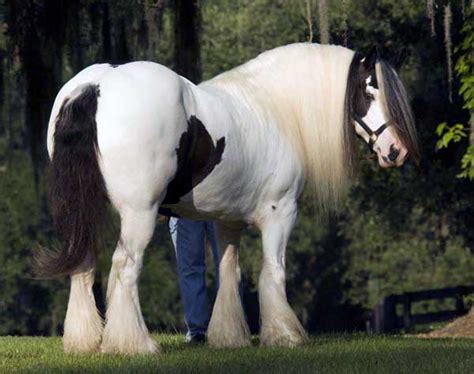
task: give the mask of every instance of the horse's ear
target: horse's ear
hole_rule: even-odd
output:
[[[369,72],[370,71],[371,71],[375,68],[375,64],[378,58],[378,50],[376,46],[374,46],[365,57],[362,61],[365,70]]]

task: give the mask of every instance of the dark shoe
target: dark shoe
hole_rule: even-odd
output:
[[[198,333],[186,339],[186,342],[191,345],[200,345],[205,343],[206,341],[206,335],[204,334],[200,334]]]

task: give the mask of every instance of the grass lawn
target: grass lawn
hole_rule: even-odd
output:
[[[211,349],[205,346],[189,347],[183,341],[185,337],[178,335],[156,335],[155,338],[161,343],[162,354],[144,356],[130,357],[96,354],[92,355],[64,355],[60,338],[22,337],[0,337],[0,373],[19,372],[39,373],[64,371],[82,373],[102,372],[111,373],[150,372],[169,373],[173,372],[214,373],[295,373],[307,372],[330,373],[474,373],[474,340],[464,339],[449,339],[429,340],[406,337],[376,337],[361,335],[339,335],[314,337],[310,345],[294,349],[253,347],[244,349]]]

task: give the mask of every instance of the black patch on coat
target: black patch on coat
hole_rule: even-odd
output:
[[[352,121],[352,113],[356,114],[361,118],[365,117],[369,109],[373,99],[372,95],[367,92],[367,78],[371,76],[370,86],[378,90],[378,84],[375,67],[375,62],[367,62],[368,57],[361,63],[362,56],[356,52],[351,63],[347,84],[345,110],[350,124]]]
[[[371,77],[370,83],[368,85],[374,88],[375,89],[379,89],[379,87],[376,74],[375,68],[370,72],[369,76]]]
[[[354,126],[353,113],[357,114],[361,118],[365,116],[370,106],[370,99],[367,95],[366,89],[367,89],[366,79],[370,73],[367,69],[371,69],[372,62],[365,60],[366,66],[362,63],[363,55],[356,52],[350,64],[345,97],[344,112],[345,119],[344,132],[344,156],[345,162],[348,167],[349,175],[353,175],[355,170],[355,161],[357,153],[357,145],[355,139],[356,132]]]
[[[220,138],[215,146],[210,135],[201,121],[195,116],[191,116],[188,121],[188,130],[182,134],[179,143],[179,147],[176,149],[178,161],[177,171],[173,179],[167,187],[167,192],[162,204],[174,204],[178,203],[181,197],[188,193],[211,173],[215,166],[220,163],[225,146],[225,137]]]
[[[109,65],[113,68],[116,68],[120,65],[118,64],[114,64],[110,63]]]

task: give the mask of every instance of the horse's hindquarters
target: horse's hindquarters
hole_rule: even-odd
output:
[[[186,116],[182,102],[182,92],[179,77],[170,71],[155,64],[147,63],[136,63],[125,65],[116,69],[101,80],[100,85],[101,94],[97,116],[99,148],[101,153],[101,165],[113,205],[119,210],[124,206],[134,207],[138,206],[147,207],[163,198],[167,186],[174,175],[177,165],[176,150],[180,136],[186,127]]]

